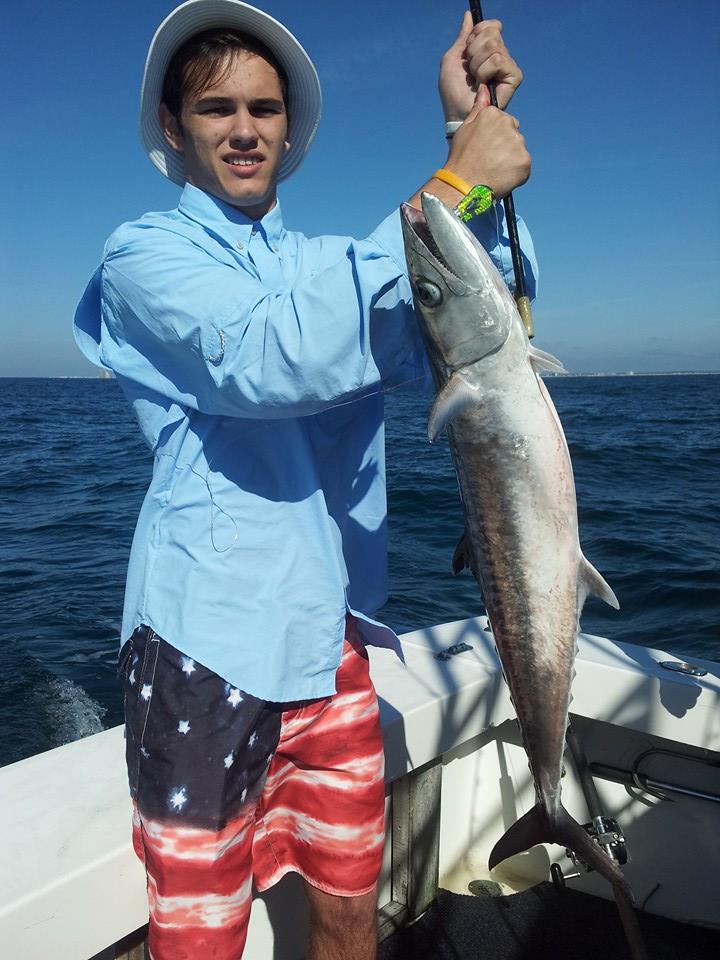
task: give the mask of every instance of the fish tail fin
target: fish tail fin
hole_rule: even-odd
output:
[[[509,857],[523,852],[538,844],[552,842],[569,848],[585,862],[608,880],[616,891],[620,891],[632,904],[632,896],[629,886],[617,864],[591,838],[583,827],[561,806],[556,814],[550,815],[541,804],[537,804],[508,829],[491,851],[489,862],[490,869]]]
[[[540,804],[536,804],[533,808],[514,823],[508,829],[492,849],[489,859],[489,866],[491,870],[501,862],[510,857],[526,851],[538,844],[552,841],[550,824],[545,810]]]

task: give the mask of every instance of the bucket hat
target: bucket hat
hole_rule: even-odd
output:
[[[289,122],[288,131],[289,150],[285,154],[279,167],[278,180],[286,179],[301,163],[315,135],[321,117],[322,99],[318,75],[307,53],[289,30],[266,13],[240,0],[187,0],[171,12],[158,28],[151,42],[146,61],[141,92],[140,137],[151,162],[168,178],[183,187],[186,181],[182,157],[167,144],[160,125],[158,113],[165,73],[172,57],[182,44],[196,34],[209,29],[220,27],[236,29],[258,38],[272,51],[287,73]]]

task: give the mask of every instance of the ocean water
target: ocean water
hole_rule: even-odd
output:
[[[126,563],[137,513],[150,476],[151,459],[116,381],[95,379],[0,379],[0,450],[0,592],[2,669],[0,673],[0,765],[121,723],[121,702],[115,674]],[[618,612],[590,599],[582,619],[585,631],[686,655],[720,660],[720,419],[720,376],[551,377],[547,382],[565,428],[575,469],[582,548],[617,592],[622,609]],[[398,391],[387,398],[388,489],[390,526],[390,596],[379,616],[400,632],[425,625],[479,615],[484,606],[471,576],[451,577],[449,564],[464,523],[446,441],[430,446],[424,436],[428,397]]]

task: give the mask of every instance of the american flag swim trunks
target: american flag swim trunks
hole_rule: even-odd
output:
[[[149,948],[152,960],[240,960],[245,942],[254,882],[261,892],[294,870],[319,889],[336,895],[360,895],[373,889],[380,870],[384,835],[384,759],[377,701],[366,655],[352,617],[348,617],[342,659],[336,678],[335,696],[292,704],[274,704],[249,696],[185,655],[145,627],[138,628],[121,651],[119,668],[125,696],[126,755],[133,808],[133,845],[146,868],[150,911]]]

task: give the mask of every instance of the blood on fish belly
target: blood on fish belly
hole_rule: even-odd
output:
[[[480,586],[517,716],[535,785],[536,805],[507,831],[491,851],[490,867],[539,843],[554,842],[570,848],[627,896],[630,891],[618,866],[561,805],[561,773],[580,613],[587,594],[595,594],[617,609],[619,605],[611,588],[583,555],[579,543],[572,465],[560,420],[539,373],[565,370],[559,360],[530,345],[513,299],[485,250],[462,222],[433,195],[422,194],[422,212],[406,204],[401,207],[405,250],[417,315],[438,390],[427,428],[432,441],[446,428],[468,523],[451,562],[455,573],[469,566]]]

